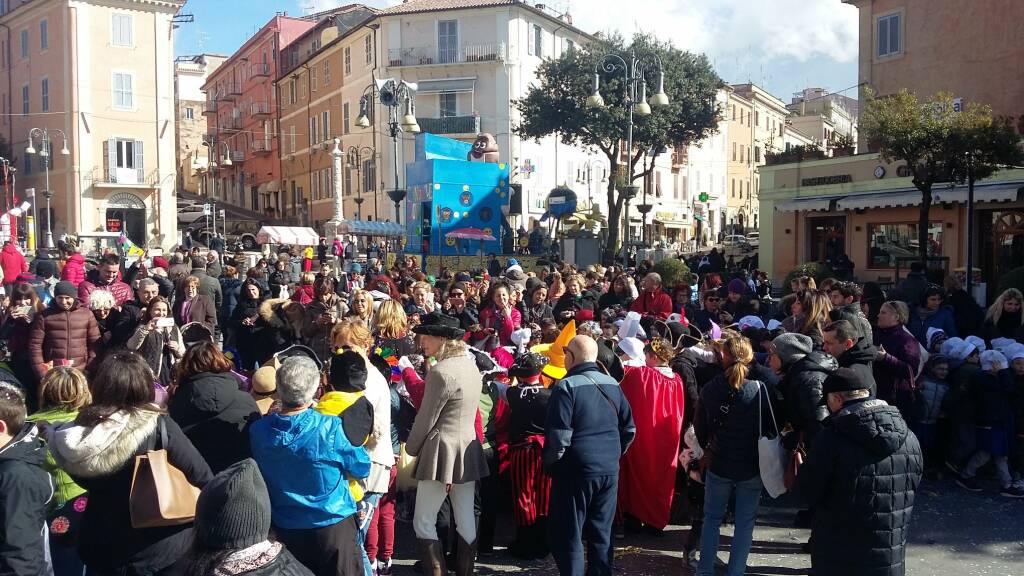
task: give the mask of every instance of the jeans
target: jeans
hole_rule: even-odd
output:
[[[365,576],[373,576],[373,570],[367,553],[365,547],[365,541],[377,506],[383,494],[377,493],[369,492],[364,495],[363,500],[359,503],[360,509],[364,511],[366,516],[361,520],[357,520],[358,531],[356,537],[362,559]]]
[[[762,483],[759,475],[743,481],[737,481],[717,476],[709,470],[706,475],[704,511],[705,515],[701,536],[701,553],[697,576],[713,576],[715,572],[714,568],[720,537],[720,526],[725,517],[731,494],[735,493],[736,501],[734,534],[731,546],[726,576],[742,576],[751,547],[757,509],[762,489]]]

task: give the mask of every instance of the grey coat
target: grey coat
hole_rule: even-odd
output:
[[[450,484],[473,482],[488,475],[488,467],[476,432],[475,423],[482,386],[482,376],[473,359],[466,355],[444,358],[427,372],[423,400],[408,438],[406,448],[409,454],[417,457],[415,476],[416,480],[429,480]]]

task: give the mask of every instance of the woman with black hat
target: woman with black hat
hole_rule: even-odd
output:
[[[509,408],[509,451],[510,473],[514,498],[513,511],[517,529],[515,541],[509,546],[510,553],[521,559],[538,559],[547,556],[546,524],[551,480],[542,467],[542,455],[548,402],[552,391],[541,384],[540,373],[548,361],[547,356],[531,352],[518,357],[508,371],[515,385],[506,389],[504,394]]]
[[[414,524],[424,563],[425,575],[446,576],[445,561],[435,526],[438,512],[446,498],[450,498],[459,536],[455,575],[467,576],[473,573],[476,539],[474,504],[476,481],[489,474],[482,447],[475,431],[475,423],[481,388],[482,376],[462,339],[465,333],[457,319],[439,312],[422,316],[420,324],[413,328],[425,355],[437,362],[427,372],[424,398],[407,441],[407,453],[418,458],[414,476],[418,480]]]

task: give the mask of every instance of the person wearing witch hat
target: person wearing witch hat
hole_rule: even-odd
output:
[[[565,348],[573,338],[577,336],[575,320],[570,320],[563,328],[555,340],[551,343],[539,344],[531,347],[530,351],[545,356],[548,360],[541,371],[540,380],[542,385],[549,388],[556,382],[565,377],[567,371],[565,361]]]
[[[582,535],[587,534],[589,569],[586,574],[612,574],[611,531],[616,505],[620,459],[632,442],[636,431],[630,407],[617,383],[601,371],[596,362],[598,350],[596,342],[588,336],[575,336],[563,350],[566,375],[554,385],[545,422],[544,467],[552,477],[548,521],[549,545],[560,573],[564,575],[585,574]]]
[[[512,555],[522,559],[539,559],[547,556],[546,527],[551,480],[542,465],[542,453],[544,445],[544,427],[551,390],[540,383],[541,371],[548,363],[547,357],[535,352],[529,352],[518,357],[508,371],[509,377],[513,379],[514,385],[506,389],[504,394],[509,410],[509,422],[508,426],[510,474],[514,496],[513,513],[517,528],[515,541],[508,547]]]
[[[421,321],[413,330],[425,355],[437,361],[426,373],[424,396],[406,443],[407,453],[418,458],[414,475],[418,482],[413,523],[423,559],[423,573],[427,576],[446,576],[445,560],[436,527],[438,513],[445,499],[450,498],[459,537],[455,571],[456,576],[470,576],[473,572],[477,539],[474,504],[476,481],[489,474],[484,452],[475,430],[475,424],[481,391],[482,376],[462,339],[465,334],[458,319],[438,311],[421,316]]]

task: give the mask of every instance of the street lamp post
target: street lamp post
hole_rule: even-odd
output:
[[[389,198],[395,203],[396,222],[401,223],[399,204],[405,198],[407,191],[399,186],[399,168],[398,161],[399,137],[402,132],[419,133],[420,128],[415,117],[415,98],[417,84],[395,79],[378,79],[365,89],[360,100],[360,115],[355,123],[362,128],[368,128],[371,124],[369,116],[374,98],[388,108],[389,115],[387,124],[388,132],[393,144],[394,188],[387,191]],[[399,107],[404,107],[405,113],[399,117]]]
[[[603,55],[595,65],[593,76],[593,93],[586,99],[586,107],[591,108],[601,108],[606,105],[600,93],[600,73],[611,74],[621,71],[624,75],[625,84],[622,104],[628,110],[627,141],[627,174],[625,188],[622,192],[625,198],[623,255],[624,267],[628,267],[628,254],[625,241],[629,234],[629,203],[639,190],[633,184],[633,160],[632,155],[634,114],[644,116],[651,114],[652,106],[667,106],[670,100],[664,90],[664,71],[660,58],[655,52],[639,55],[631,48],[627,60],[618,54],[612,53]],[[647,98],[647,83],[645,77],[647,71],[651,66],[657,72],[658,90],[649,104]]]
[[[37,140],[41,146],[37,153],[43,159],[45,171],[45,187],[43,194],[46,201],[46,230],[45,245],[46,249],[51,250],[55,248],[53,239],[50,206],[50,201],[52,197],[49,180],[51,164],[51,132],[62,137],[63,144],[60,154],[66,156],[70,154],[67,144],[68,138],[64,131],[60,129],[38,128],[33,128],[29,130],[28,145],[25,151],[26,154],[36,154],[37,150],[33,146]]]
[[[352,144],[347,150],[347,163],[350,169],[355,169],[362,178],[361,182],[358,188],[358,192],[357,196],[354,200],[357,206],[356,215],[356,220],[361,220],[361,204],[363,203],[362,192],[366,179],[366,175],[362,173],[362,168],[363,152],[369,152],[369,158],[374,160],[374,166],[376,165],[375,152],[374,148],[368,146],[358,147]]]

